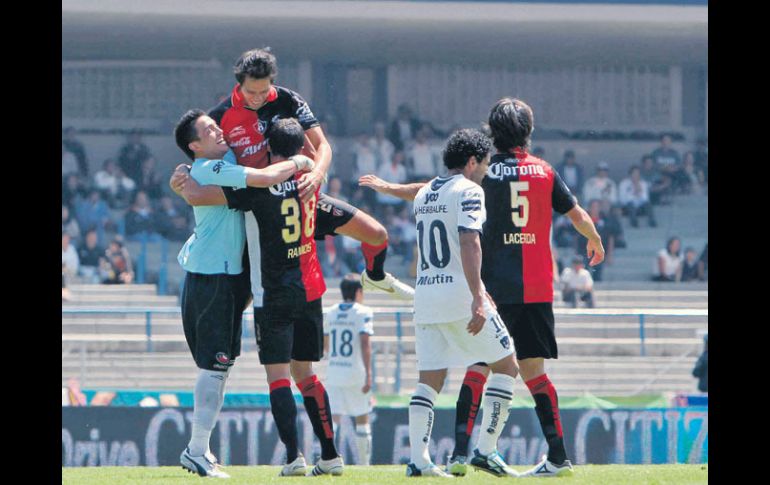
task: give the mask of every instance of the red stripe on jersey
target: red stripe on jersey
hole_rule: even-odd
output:
[[[554,179],[553,169],[545,162],[522,151],[517,151],[518,165],[521,174],[521,166],[542,167],[545,177],[534,170],[527,170],[524,175],[519,175],[519,181],[528,183],[528,189],[521,192],[521,196],[527,198],[528,210],[528,218],[525,226],[521,228],[521,234],[532,234],[536,241],[532,244],[522,244],[522,272],[524,292],[524,303],[553,302],[553,269],[550,236],[552,217],[552,195]]]
[[[302,276],[302,280],[306,295],[306,301],[310,302],[322,297],[326,289],[326,287],[316,249],[316,242],[314,238],[315,233],[316,215],[316,205],[320,191],[320,187],[315,193],[314,198],[307,202],[302,204],[300,209],[302,225],[301,231],[300,248],[305,248],[309,244],[311,249],[300,255],[300,269]],[[305,229],[310,227],[313,229],[310,233],[309,238],[305,233]],[[299,176],[294,177],[299,181]]]

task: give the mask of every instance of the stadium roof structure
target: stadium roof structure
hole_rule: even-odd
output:
[[[593,62],[620,63],[707,63],[708,7],[703,5],[532,3],[499,3],[412,1],[340,1],[152,0],[62,0],[63,57],[67,59],[186,59],[219,58],[229,62],[245,49],[265,45],[280,46],[279,54],[284,57],[385,65],[405,59],[425,61],[494,64],[503,56],[507,61],[545,64]]]

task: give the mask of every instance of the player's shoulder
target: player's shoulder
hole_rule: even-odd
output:
[[[284,86],[274,85],[276,92],[276,101],[281,102],[293,102],[304,103],[305,101],[303,97],[297,92]]]
[[[353,309],[359,314],[368,315],[373,314],[373,309],[370,307],[366,305],[357,302],[353,304]]]
[[[208,116],[212,118],[221,128],[222,118],[223,120],[224,115],[229,109],[233,107],[232,96],[228,96],[220,102],[215,106],[208,110]]]

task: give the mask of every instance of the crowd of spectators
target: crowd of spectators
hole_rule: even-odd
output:
[[[135,130],[128,135],[126,143],[116,149],[116,155],[103,160],[100,169],[90,174],[86,147],[77,139],[75,129],[68,127],[63,131],[62,142],[62,289],[63,299],[69,296],[66,287],[67,281],[76,278],[85,283],[127,284],[134,280],[133,263],[124,241],[158,241],[162,238],[180,242],[186,240],[193,228],[190,208],[180,200],[170,197],[164,193],[166,175],[157,170],[157,162],[148,146],[143,142],[141,133]]]
[[[708,268],[708,244],[706,244],[699,255],[695,248],[691,247],[687,247],[683,254],[681,249],[682,245],[679,237],[672,237],[666,242],[666,247],[659,250],[654,263],[653,272],[653,281],[666,282],[675,282],[706,281]]]

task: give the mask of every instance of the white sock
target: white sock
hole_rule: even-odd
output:
[[[194,391],[194,408],[191,437],[188,446],[191,456],[202,456],[209,448],[209,440],[223,402],[225,381],[227,376],[227,372],[206,370],[201,369],[197,379]]]
[[[498,439],[506,423],[509,413],[509,407],[512,400],[512,392],[515,379],[507,375],[495,373],[488,379],[482,403],[483,413],[477,446],[480,453],[487,456],[496,449]]]
[[[367,466],[370,465],[371,447],[372,438],[371,429],[371,425],[367,423],[368,424],[356,424],[356,440],[359,462],[358,464]]]
[[[433,405],[438,393],[431,387],[423,383],[419,383],[412,397],[409,408],[409,432],[411,461],[420,469],[424,468],[430,464],[431,460],[429,454],[429,444],[434,418]]]

